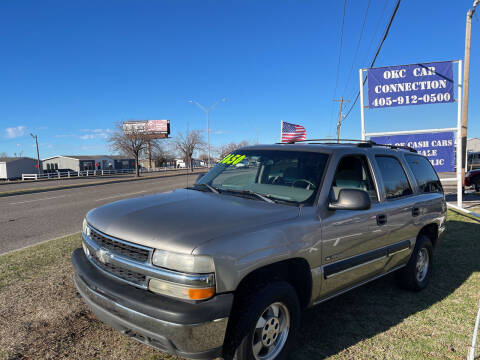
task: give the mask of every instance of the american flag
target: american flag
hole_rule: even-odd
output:
[[[300,125],[288,123],[289,122],[282,122],[282,127],[281,142],[290,142],[295,141],[306,140],[306,131],[304,127]]]

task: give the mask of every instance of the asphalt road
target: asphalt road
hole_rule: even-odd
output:
[[[0,197],[0,254],[40,242],[80,231],[82,219],[88,210],[116,200],[172,190],[178,188],[187,186],[187,176],[181,175],[163,178],[150,178],[137,181],[131,181],[60,190],[53,190],[46,192]],[[455,202],[456,190],[454,183],[444,184],[448,201]],[[480,194],[470,194],[464,198],[466,206],[477,206],[480,202]],[[188,178],[191,185],[198,175],[192,173]],[[448,174],[442,178],[449,178]]]
[[[187,175],[149,179],[85,187],[11,196],[0,198],[0,254],[40,242],[80,231],[83,218],[88,210],[116,200],[172,190],[178,188],[187,186]],[[189,185],[195,181],[196,174],[188,175]]]

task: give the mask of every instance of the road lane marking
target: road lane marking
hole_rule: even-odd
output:
[[[143,190],[145,191],[133,192],[135,193],[121,194],[115,195],[99,199],[94,200],[96,201],[101,201],[110,199],[114,198],[127,196],[134,195],[147,192],[147,190]]]
[[[68,195],[61,195],[59,196],[52,197],[39,199],[28,200],[17,202],[9,203],[10,205],[14,205],[33,202],[39,201],[48,200],[59,198],[61,198],[66,196]]]

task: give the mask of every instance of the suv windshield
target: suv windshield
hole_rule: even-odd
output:
[[[222,193],[237,195],[256,195],[251,198],[262,199],[259,195],[274,201],[298,204],[312,204],[318,191],[328,157],[326,153],[268,150],[237,150],[228,155],[199,180],[197,184],[207,184]]]

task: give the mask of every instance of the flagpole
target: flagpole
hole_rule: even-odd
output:
[[[281,120],[281,124],[280,129],[281,130],[280,133],[280,144],[282,141],[283,127],[283,120]]]

